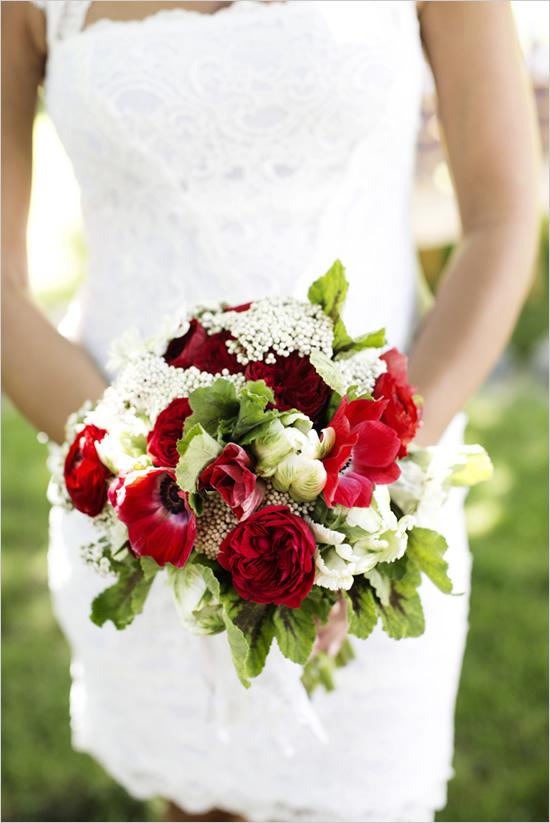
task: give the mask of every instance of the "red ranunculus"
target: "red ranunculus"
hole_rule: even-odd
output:
[[[209,335],[200,322],[196,319],[191,319],[189,330],[184,335],[169,342],[165,355],[165,359],[169,365],[179,368],[187,368],[194,366],[198,369],[213,374],[221,373],[224,368],[231,374],[242,372],[243,369],[234,355],[230,354],[225,344],[230,338],[230,333],[223,331]]]
[[[331,392],[330,387],[324,382],[310,362],[308,357],[301,356],[296,352],[292,352],[288,357],[276,356],[276,363],[266,363],[262,361],[256,361],[248,364],[245,371],[246,380],[263,380],[274,392],[276,408],[283,411],[291,409],[298,409],[308,416],[316,423],[327,405]]]
[[[98,515],[102,510],[107,499],[107,480],[111,473],[107,467],[100,461],[96,448],[96,443],[101,441],[108,432],[93,425],[86,425],[77,435],[66,457],[64,467],[64,475],[66,487],[75,508],[91,517]]]
[[[388,403],[380,420],[394,430],[400,438],[401,444],[398,457],[404,457],[407,453],[407,446],[414,438],[420,424],[421,416],[421,411],[414,400],[415,389],[409,385],[407,373],[407,357],[394,348],[382,355],[382,359],[386,362],[388,370],[377,379],[374,390],[374,397],[386,399]]]
[[[222,543],[217,559],[223,567],[231,573],[235,590],[244,599],[263,604],[269,603],[297,608],[310,591],[314,582],[315,570],[314,556],[316,545],[311,531],[303,519],[295,515],[285,506],[267,506],[251,515],[248,519],[237,525],[226,537]]]
[[[147,451],[155,466],[175,467],[179,459],[176,443],[182,436],[184,421],[192,412],[189,402],[187,398],[176,398],[160,413],[151,432],[147,435]]]
[[[155,468],[133,472],[114,481],[109,490],[109,499],[120,520],[127,525],[130,545],[136,556],[151,556],[161,567],[169,563],[178,567],[184,566],[189,557],[196,535],[196,520],[187,503],[187,496],[178,486],[173,472]]]
[[[252,470],[252,461],[244,449],[235,443],[226,445],[220,455],[204,469],[199,478],[201,487],[215,489],[229,506],[239,521],[246,519],[260,504],[265,494],[265,487]]]
[[[344,396],[329,426],[330,431],[325,436],[334,436],[333,447],[323,461],[327,474],[327,480],[323,491],[323,495],[328,506],[341,505],[350,508],[355,506],[366,507],[370,505],[374,484],[388,484],[393,482],[399,477],[400,471],[395,461],[400,447],[400,440],[394,431],[380,420],[388,401],[358,399],[351,402]],[[350,467],[343,471],[349,460]]]

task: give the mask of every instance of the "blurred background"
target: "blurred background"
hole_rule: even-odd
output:
[[[547,510],[548,503],[547,444],[548,400],[548,1],[519,0],[513,4],[520,35],[537,100],[545,161],[541,174],[541,238],[533,286],[510,344],[483,390],[469,403],[468,441],[484,443],[495,463],[494,479],[469,494],[467,513],[474,563],[470,632],[457,708],[455,778],[449,785],[448,807],[437,816],[440,821],[548,821],[548,667],[547,606],[548,601]],[[3,403],[3,671],[3,819],[15,821],[137,821],[161,819],[164,810],[160,799],[144,804],[130,799],[90,757],[71,750],[68,719],[69,651],[51,612],[46,575],[47,519],[45,445],[7,401]],[[34,131],[35,164],[28,241],[32,287],[39,305],[57,323],[84,278],[86,263],[77,185],[69,162],[47,115],[39,108]],[[420,262],[430,288],[436,292],[440,274],[457,238],[459,227],[450,178],[440,143],[433,83],[427,69],[413,211]]]

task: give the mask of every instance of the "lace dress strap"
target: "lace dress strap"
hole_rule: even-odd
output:
[[[48,47],[50,51],[55,44],[81,31],[83,27],[87,12],[93,0],[31,0],[32,3],[44,12],[46,18]]]

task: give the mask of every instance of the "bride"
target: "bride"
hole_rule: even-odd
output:
[[[351,282],[346,321],[352,333],[385,325],[390,343],[409,350],[411,379],[425,399],[421,444],[461,438],[461,407],[484,379],[505,344],[529,284],[537,225],[537,151],[533,109],[508,3],[314,0],[212,2],[48,1],[2,3],[3,23],[3,369],[5,390],[30,421],[60,443],[67,416],[87,399],[97,399],[110,379],[106,367],[108,344],[127,327],[150,333],[173,307],[218,298],[234,303],[274,292],[304,294],[304,287],[340,256]],[[437,526],[447,534],[452,578],[463,597],[447,598],[427,582],[422,588],[428,629],[422,638],[396,643],[380,632],[357,644],[357,659],[340,674],[337,692],[305,700],[296,666],[272,653],[266,670],[248,693],[235,685],[230,660],[215,638],[192,638],[177,623],[168,590],[159,574],[142,616],[124,632],[90,623],[85,605],[104,584],[80,559],[78,548],[88,538],[86,516],[52,507],[49,561],[53,606],[73,650],[71,710],[74,747],[93,754],[133,796],[165,796],[173,820],[428,821],[445,804],[446,782],[452,775],[453,713],[466,632],[470,564],[460,497],[449,500]],[[28,290],[25,239],[31,175],[31,135],[38,85],[44,85],[46,106],[73,162],[80,183],[89,257],[88,280],[79,298],[80,314],[70,337],[59,334],[34,306]],[[430,314],[420,322],[415,293],[416,271],[409,208],[425,51],[435,75],[442,122],[461,215],[462,234]],[[343,618],[336,616],[319,641],[326,648],[337,648]]]

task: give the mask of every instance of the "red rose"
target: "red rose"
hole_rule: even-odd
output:
[[[200,476],[200,485],[204,488],[215,489],[230,507],[239,521],[246,519],[259,505],[265,495],[265,486],[257,477],[251,469],[252,461],[244,449],[237,444],[231,443],[225,446],[221,454],[209,465],[204,469]]]
[[[147,435],[147,451],[155,466],[175,467],[179,459],[176,443],[182,436],[184,421],[192,412],[189,402],[187,398],[176,398],[160,413],[151,432]]]
[[[242,367],[238,362],[235,356],[229,353],[225,342],[230,339],[230,333],[223,331],[209,335],[197,319],[191,319],[189,330],[181,337],[173,339],[168,346],[165,355],[165,359],[169,365],[179,368],[187,368],[194,366],[198,369],[213,374],[221,373],[223,369],[227,369],[231,374],[242,372]]]
[[[326,504],[331,507],[337,504],[348,507],[369,507],[375,483],[386,484],[394,482],[401,473],[395,461],[400,447],[400,440],[392,429],[380,421],[387,402],[383,400],[358,399],[351,402],[344,396],[323,437],[334,437],[333,447],[322,461],[328,475],[323,494]]]
[[[297,608],[312,588],[315,575],[314,555],[316,547],[314,537],[304,520],[294,514],[285,506],[268,506],[254,513],[230,532],[223,541],[217,559],[223,567],[231,573],[234,588],[242,598],[258,603],[270,603]]]
[[[307,357],[301,356],[297,352],[293,352],[287,357],[278,356],[275,363],[266,363],[262,361],[253,362],[248,364],[245,371],[246,380],[263,380],[274,392],[276,408],[283,411],[291,409],[297,409],[303,412],[315,422],[319,419],[327,404],[332,390],[325,383],[314,368]]]
[[[196,520],[188,506],[186,494],[178,487],[173,473],[162,469],[155,469],[133,472],[114,481],[109,490],[109,499],[119,519],[127,525],[130,545],[136,556],[151,556],[161,567],[169,563],[178,567],[185,565],[193,546],[196,534]]]
[[[380,420],[394,430],[399,437],[401,442],[398,457],[404,457],[407,453],[407,446],[414,438],[420,424],[421,413],[413,398],[415,391],[408,383],[407,368],[407,358],[395,348],[385,353],[382,358],[387,364],[388,370],[377,379],[374,390],[374,397],[386,399],[388,401],[384,412]]]
[[[107,487],[106,482],[111,473],[107,467],[100,461],[96,448],[96,443],[101,441],[108,432],[93,425],[86,425],[77,435],[66,457],[64,467],[64,475],[66,487],[75,508],[91,517],[98,515],[104,507],[107,497]]]

